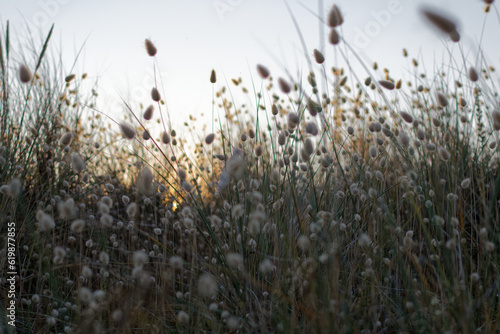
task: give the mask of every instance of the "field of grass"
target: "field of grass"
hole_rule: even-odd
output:
[[[98,92],[92,90],[85,73],[60,73],[49,51],[51,30],[46,40],[14,53],[24,58],[13,60],[8,26],[0,42],[0,262],[1,284],[0,333],[322,333],[494,333],[500,331],[500,252],[499,99],[495,69],[487,64],[479,49],[469,60],[464,54],[433,73],[425,72],[419,61],[403,50],[411,65],[405,78],[393,78],[389,70],[363,62],[364,73],[327,65],[335,55],[344,61],[361,62],[341,35],[343,20],[340,10],[334,5],[325,23],[330,31],[327,51],[306,50],[311,56],[303,78],[273,77],[273,69],[258,64],[251,85],[234,78],[229,88],[218,83],[216,72],[207,73],[207,85],[214,85],[212,123],[197,131],[188,122],[183,129],[173,129],[160,89],[152,86],[151,97],[140,110],[125,102],[128,113],[116,120],[94,106]],[[461,46],[454,23],[437,12],[422,12],[442,33],[450,50]],[[10,271],[15,271],[15,328],[9,325],[9,305]],[[159,50],[147,39],[145,57],[154,57]],[[239,102],[236,92],[241,92],[250,103]]]

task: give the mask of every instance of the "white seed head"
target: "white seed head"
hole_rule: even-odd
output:
[[[32,78],[32,74],[28,67],[26,65],[22,64],[19,69],[19,76],[20,80],[22,83],[26,83],[30,82]]]
[[[269,259],[265,259],[260,263],[259,268],[260,272],[264,273],[262,274],[267,274],[272,273],[273,269],[273,263]]]
[[[143,251],[135,251],[133,255],[133,263],[134,267],[141,267],[149,261],[149,258],[147,254]]]
[[[448,161],[450,159],[451,155],[447,149],[443,147],[439,147],[438,152],[438,153],[440,157],[443,161]]]
[[[71,144],[73,137],[73,133],[71,132],[67,132],[61,137],[60,142],[60,144],[63,146],[69,146]]]
[[[171,138],[167,131],[164,131],[162,134],[162,142],[165,144],[169,144],[171,142]]]
[[[128,217],[133,218],[136,216],[138,208],[137,204],[134,202],[129,204],[126,210]]]
[[[156,55],[157,51],[157,49],[154,44],[153,44],[151,40],[147,39],[145,41],[145,47],[148,54],[148,55],[152,57]]]
[[[329,13],[328,19],[328,23],[329,27],[333,28],[338,26],[342,24],[344,22],[343,17],[340,10],[337,5],[333,5],[332,8]]]
[[[173,268],[177,269],[181,269],[183,266],[183,259],[181,257],[177,256],[173,256],[169,259],[169,263]]]
[[[155,87],[153,87],[151,91],[151,96],[153,100],[153,101],[158,102],[161,100],[161,96],[157,88]]]
[[[137,183],[136,185],[139,192],[143,194],[149,194],[152,192],[152,188],[153,176],[149,168],[148,167],[144,167],[139,173],[137,179]]]
[[[369,150],[369,153],[372,158],[376,158],[378,154],[378,151],[376,147],[375,146],[371,146]]]
[[[291,89],[291,87],[289,83],[284,79],[283,78],[279,78],[278,80],[278,84],[282,92],[286,94],[290,93]]]
[[[461,184],[461,188],[463,188],[464,189],[469,188],[469,187],[471,183],[471,179],[469,178],[465,178],[467,179],[462,180]]]
[[[79,219],[74,221],[73,221],[70,227],[71,231],[75,233],[81,233],[85,227],[85,221],[81,219]]]
[[[243,268],[243,257],[238,253],[229,253],[225,255],[227,263],[231,267],[241,269]]]
[[[366,233],[362,233],[359,237],[359,238],[358,242],[360,246],[364,248],[370,246],[371,242],[372,242],[370,237]]]
[[[216,294],[218,289],[217,281],[215,280],[214,276],[208,273],[203,273],[205,274],[202,274],[198,281],[198,290],[200,294],[206,297],[210,297]]]
[[[448,105],[448,100],[445,95],[444,95],[441,93],[437,93],[437,97],[439,105],[444,108]]]
[[[143,117],[145,118],[143,119],[150,120],[152,118],[154,110],[154,106],[153,105],[149,105],[151,106],[148,106],[144,112]]]
[[[316,136],[318,133],[318,128],[315,122],[309,121],[311,122],[307,122],[305,128],[307,133],[312,134],[314,136]]]
[[[474,67],[470,67],[469,70],[469,79],[474,82],[478,81],[479,77],[477,72]]]
[[[189,314],[182,310],[178,312],[177,317],[178,321],[183,324],[187,324],[189,321]]]
[[[389,90],[393,90],[395,88],[395,84],[391,81],[385,80],[380,80],[379,83],[381,86]]]
[[[123,137],[130,140],[134,138],[136,134],[136,133],[135,129],[131,126],[125,123],[121,123],[120,126],[121,132]]]
[[[297,247],[304,251],[308,249],[310,246],[310,239],[305,235],[300,235],[297,240]]]
[[[212,144],[215,138],[215,134],[214,133],[210,133],[210,134],[206,136],[205,140],[206,144],[210,145],[211,144]]]
[[[268,69],[264,66],[260,64],[257,65],[257,70],[261,78],[265,79],[269,77],[270,73]]]
[[[401,130],[400,137],[400,143],[404,146],[408,147],[410,144],[411,140],[409,136],[406,132],[402,131]]]
[[[401,110],[400,115],[407,123],[412,123],[413,121],[413,116],[408,113],[404,111],[402,111]]]
[[[103,214],[100,219],[100,222],[103,227],[111,227],[113,221],[113,217],[111,215],[107,214]]]

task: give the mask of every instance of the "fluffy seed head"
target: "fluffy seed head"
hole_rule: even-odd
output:
[[[395,87],[394,83],[390,81],[386,80],[380,80],[379,83],[381,86],[389,90],[393,90]]]
[[[36,215],[37,221],[38,219],[40,231],[47,231],[52,229],[56,226],[54,220],[51,215],[47,214],[40,210],[38,210]]]
[[[144,112],[143,117],[145,118],[143,119],[149,120],[151,119],[153,115],[154,107],[155,106],[151,105],[149,106],[148,106]]]
[[[299,123],[300,120],[298,114],[294,112],[290,112],[288,115],[288,126],[290,129],[294,129]]]
[[[75,233],[81,233],[85,227],[85,221],[80,219],[73,221],[70,227],[71,231]]]
[[[425,132],[423,130],[419,129],[418,128],[417,134],[417,138],[421,141],[425,140]]]
[[[413,117],[408,113],[404,111],[401,111],[400,114],[403,119],[408,123],[412,123],[413,121]]]
[[[103,227],[109,227],[111,226],[113,221],[113,217],[111,215],[107,214],[103,214],[100,219],[100,222]]]
[[[359,238],[358,242],[360,246],[364,248],[370,246],[371,242],[372,242],[370,237],[365,233],[364,233],[360,235]]]
[[[58,210],[61,219],[71,219],[75,215],[76,211],[74,200],[71,198],[63,202],[62,201],[58,203]]]
[[[372,158],[376,158],[378,154],[378,151],[376,147],[372,146],[371,146],[369,150],[369,153]]]
[[[53,263],[57,265],[60,264],[62,264],[66,255],[66,252],[64,248],[58,246],[54,248],[54,254]]]
[[[153,100],[153,101],[158,102],[161,100],[161,97],[159,92],[157,88],[155,87],[153,87],[151,91],[151,96]]]
[[[73,138],[73,133],[71,132],[67,132],[61,137],[60,142],[60,143],[62,146],[66,146],[70,145],[71,142]]]
[[[147,39],[145,41],[145,47],[148,54],[148,55],[152,57],[156,55],[157,51],[157,49],[154,44],[153,44],[151,40]]]
[[[186,171],[182,168],[178,168],[177,173],[179,177],[181,180],[185,180],[187,176],[187,175]]]
[[[297,247],[304,251],[308,249],[310,245],[310,239],[305,235],[300,235],[297,239]]]
[[[131,126],[125,123],[121,123],[120,126],[121,132],[123,137],[130,140],[134,138],[136,134],[136,133],[135,129]]]
[[[210,81],[212,84],[216,83],[216,73],[214,69],[212,69],[210,77]]]
[[[217,283],[215,279],[212,274],[207,273],[205,273],[199,278],[198,283],[198,290],[200,294],[206,297],[210,297],[216,294],[218,289]]]
[[[260,272],[261,272],[264,274],[268,274],[272,272],[273,268],[273,264],[269,259],[265,259],[260,263],[259,268]]]
[[[449,34],[450,38],[453,42],[457,42],[460,41],[460,35],[457,30],[455,30]]]
[[[465,189],[469,187],[471,182],[470,178],[467,178],[463,180],[462,179],[461,186],[464,190]]]
[[[441,121],[438,119],[434,117],[433,116],[432,121],[433,125],[437,127],[439,127],[441,125]]]
[[[173,268],[177,269],[181,269],[183,266],[183,259],[181,257],[177,256],[173,256],[169,259],[169,263]]]
[[[269,77],[270,73],[270,71],[264,66],[260,64],[257,65],[257,70],[261,78],[265,79]]]
[[[308,153],[310,156],[313,152],[314,154],[314,144],[310,137],[305,139],[307,140],[304,141],[304,148],[307,154]]]
[[[436,27],[445,33],[450,34],[456,31],[456,24],[450,19],[441,14],[438,13],[430,9],[423,9],[422,12],[427,19]]]
[[[272,113],[274,116],[278,115],[279,111],[278,106],[277,108],[276,104],[273,104],[272,107]]]
[[[493,125],[494,130],[500,130],[500,111],[496,110],[495,109],[492,113]]]
[[[328,18],[328,25],[333,28],[334,27],[336,27],[342,24],[343,22],[343,17],[337,5],[333,5],[332,9],[330,11]]]
[[[437,97],[439,105],[444,108],[448,105],[448,100],[443,94],[439,93],[437,93]]]
[[[88,183],[90,179],[90,175],[88,173],[84,173],[84,175],[82,177],[82,182],[84,183]]]
[[[313,52],[315,60],[318,64],[320,64],[324,63],[325,59],[323,55],[319,50],[315,49],[314,50]]]
[[[189,314],[182,310],[178,312],[177,317],[178,321],[183,324],[187,324],[189,321]]]
[[[127,215],[131,218],[134,218],[136,216],[138,207],[136,203],[134,202],[129,204],[126,210]]]
[[[145,252],[141,251],[136,251],[133,255],[133,263],[134,267],[143,267],[143,265],[147,263],[149,259],[148,255]]]
[[[305,130],[306,128],[306,132],[312,134],[314,136],[316,136],[318,133],[318,129],[316,123],[315,123],[311,121],[309,122],[307,122],[306,125]]]
[[[210,134],[206,136],[205,140],[206,144],[208,144],[209,145],[213,143],[215,136],[215,134],[214,133],[210,133]]]
[[[263,147],[262,145],[258,145],[255,149],[255,154],[258,158],[259,157],[263,154]]]
[[[72,81],[76,76],[75,74],[69,74],[71,75],[67,75],[65,78],[65,82],[68,83]]]
[[[241,217],[244,213],[244,206],[241,204],[236,204],[232,209],[232,217],[236,219]]]
[[[288,82],[284,79],[283,78],[279,78],[278,81],[279,86],[281,90],[283,93],[287,94],[291,91],[291,87]]]
[[[470,67],[469,70],[469,79],[474,82],[476,82],[479,78],[478,74],[474,67]]]
[[[333,45],[337,45],[340,41],[340,37],[336,29],[332,28],[329,35],[329,42]]]
[[[71,155],[72,166],[74,170],[78,173],[83,172],[81,171],[85,170],[86,166],[85,162],[79,153],[75,152],[74,151]]]
[[[238,253],[229,253],[225,255],[226,259],[226,260],[229,266],[240,269],[243,267],[243,260],[242,256]]]
[[[322,107],[317,103],[310,98],[308,98],[306,106],[311,116],[316,116],[317,114],[318,113],[322,111]]]
[[[451,155],[447,149],[443,147],[439,147],[438,152],[438,153],[440,157],[443,161],[448,161],[450,159]]]
[[[171,138],[167,131],[164,131],[162,134],[162,142],[165,144],[169,144],[171,140]]]
[[[404,146],[409,146],[411,140],[408,134],[407,133],[402,131],[400,134],[400,143]]]
[[[281,146],[285,145],[286,141],[286,136],[284,132],[281,132],[278,137],[278,144]]]
[[[32,77],[31,71],[29,69],[26,65],[22,64],[19,69],[19,77],[22,83],[27,83],[31,81]]]

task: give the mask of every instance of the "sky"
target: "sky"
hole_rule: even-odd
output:
[[[189,115],[211,114],[212,86],[209,81],[211,69],[215,69],[218,77],[217,89],[232,78],[242,77],[247,88],[251,88],[251,79],[260,80],[255,69],[256,64],[265,64],[274,76],[285,76],[285,67],[294,73],[307,68],[307,62],[287,5],[294,16],[307,44],[306,54],[311,57],[314,48],[322,49],[328,61],[333,61],[334,48],[325,41],[323,33],[329,30],[321,27],[318,17],[326,17],[333,3],[338,5],[345,17],[340,33],[368,64],[375,60],[383,67],[402,73],[411,66],[401,55],[403,46],[407,48],[411,57],[422,57],[430,62],[441,61],[445,46],[451,45],[447,38],[430,27],[418,12],[422,5],[429,3],[457,20],[465,53],[474,59],[480,43],[491,61],[491,65],[498,67],[500,21],[495,2],[490,14],[483,13],[484,3],[479,0],[341,0],[335,1],[319,0],[147,0],[143,1],[123,0],[26,0],[20,1],[0,0],[0,18],[3,30],[8,19],[13,33],[20,39],[26,38],[26,25],[42,40],[54,22],[53,46],[61,52],[68,74],[79,50],[84,47],[75,72],[79,74],[85,72],[99,83],[100,105],[104,112],[119,118],[123,107],[121,98],[130,99],[135,103],[151,104],[150,91],[154,83],[153,71],[155,60],[147,56],[144,46],[145,37],[151,39],[158,49],[156,66],[164,87],[160,89],[176,126],[186,121]],[[479,43],[484,24],[485,34]]]

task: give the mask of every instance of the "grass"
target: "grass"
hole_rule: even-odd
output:
[[[0,171],[1,266],[7,268],[8,222],[16,224],[16,330],[20,333],[108,333],[224,332],[381,333],[404,332],[493,333],[499,331],[499,189],[499,139],[500,119],[494,69],[483,61],[473,63],[464,56],[433,73],[425,72],[417,59],[412,59],[414,73],[405,78],[392,78],[389,70],[363,64],[366,74],[352,72],[348,59],[358,59],[337,27],[342,24],[340,10],[336,6],[328,20],[336,37],[330,51],[311,51],[310,70],[304,78],[274,77],[269,69],[259,64],[249,91],[239,79],[232,79],[231,88],[219,85],[214,70],[206,82],[214,86],[213,123],[197,133],[193,118],[177,131],[169,126],[170,116],[155,86],[151,98],[139,112],[124,103],[130,113],[121,120],[109,119],[114,131],[101,121],[107,117],[95,105],[95,93],[81,91],[87,76],[56,72],[46,53],[52,30],[41,44],[33,41],[25,59],[11,59],[8,25],[2,40],[0,58],[2,76]],[[2,308],[0,325],[5,333],[14,332],[6,316],[8,285],[2,275]],[[347,62],[347,68],[326,66],[334,53]],[[147,39],[145,57],[161,52]],[[21,80],[18,71],[21,63],[36,74],[22,73]],[[241,103],[236,93],[241,89],[247,103]],[[458,32],[449,28],[450,38],[457,39]]]

